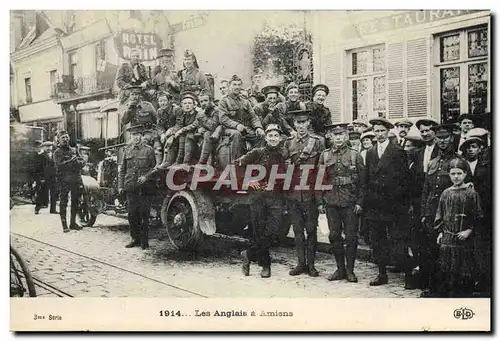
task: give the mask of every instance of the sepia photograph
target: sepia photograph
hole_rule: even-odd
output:
[[[377,10],[37,10],[10,9],[10,19],[10,331],[491,331],[493,222],[492,213],[492,14],[489,9]]]

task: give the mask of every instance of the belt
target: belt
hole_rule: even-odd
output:
[[[337,186],[342,186],[351,185],[353,182],[351,178],[352,177],[335,177],[333,180],[333,181],[332,185]]]

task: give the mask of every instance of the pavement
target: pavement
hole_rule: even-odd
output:
[[[128,249],[124,247],[130,240],[127,221],[121,218],[103,215],[98,216],[95,226],[63,234],[58,215],[52,215],[45,209],[35,216],[33,205],[19,205],[11,209],[11,243],[27,262],[35,278],[74,297],[158,297],[279,298],[345,298],[349,297],[370,298],[418,297],[421,290],[404,290],[403,274],[389,274],[389,285],[371,287],[367,284],[377,274],[376,265],[363,260],[357,261],[355,272],[359,280],[358,284],[344,281],[330,282],[325,278],[334,271],[334,261],[330,255],[318,251],[317,268],[321,275],[315,279],[305,275],[290,277],[287,272],[295,265],[295,253],[291,247],[280,247],[272,250],[272,278],[261,279],[258,265],[252,265],[250,277],[243,276],[240,269],[241,262],[239,253],[245,246],[229,238],[212,237],[204,239],[197,252],[181,252],[173,250],[157,231],[150,234],[150,250],[135,248]],[[54,295],[42,288],[38,293],[47,296]],[[326,222],[320,220],[320,231],[324,230]]]

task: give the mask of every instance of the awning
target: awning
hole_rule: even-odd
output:
[[[21,106],[18,109],[21,122],[25,122],[38,121],[52,119],[62,118],[63,116],[62,111],[60,105],[56,104],[51,100],[39,102]]]

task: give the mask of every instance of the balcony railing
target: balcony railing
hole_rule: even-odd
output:
[[[110,77],[110,74],[99,72],[88,76],[75,78],[71,75],[62,75],[62,82],[57,83],[55,87],[54,96],[57,99],[61,99],[84,96],[87,95],[95,95],[99,94],[103,91],[112,89],[114,84],[114,77]]]

